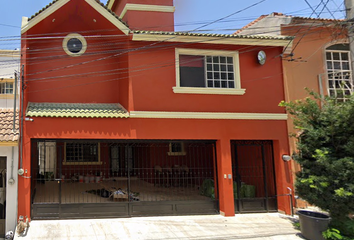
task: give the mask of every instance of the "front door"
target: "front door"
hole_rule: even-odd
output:
[[[262,212],[277,211],[275,179],[272,141],[232,141],[232,153],[233,157],[232,162],[233,164],[234,186],[235,212]]]

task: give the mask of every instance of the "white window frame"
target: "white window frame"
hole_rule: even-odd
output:
[[[1,88],[0,93],[0,99],[3,98],[12,98],[14,97],[14,93],[15,89],[14,79],[3,79],[5,80],[1,80],[0,83],[1,85],[5,85],[5,87],[3,88]],[[9,89],[6,86],[7,83],[12,83],[13,87],[12,88],[12,93],[4,93],[3,94],[2,89]]]
[[[217,50],[197,49],[193,49],[175,48],[176,70],[176,86],[172,88],[174,93],[179,93],[202,94],[211,94],[234,95],[241,95],[245,94],[245,89],[241,88],[240,74],[239,61],[239,55],[238,51],[227,51]],[[206,56],[220,56],[231,57],[233,58],[234,76],[234,82],[235,88],[221,88],[199,87],[180,87],[180,68],[179,61],[180,63],[179,56],[181,55],[185,55]]]
[[[342,91],[343,95],[343,98],[338,98],[344,100],[345,100],[346,96],[353,94],[354,82],[353,84],[352,75],[351,58],[350,51],[348,50],[335,50],[327,49],[326,48],[325,53],[327,76],[327,92],[329,96],[337,96],[337,91]],[[345,86],[338,88],[336,86],[336,80],[338,81],[342,80],[342,83],[343,82],[349,83],[349,87],[347,83]],[[337,72],[333,66],[334,62],[338,62],[340,65],[340,70],[339,68]],[[333,57],[333,53],[338,53],[340,57],[340,59],[338,60],[334,60]],[[346,53],[348,56],[348,60],[343,60],[341,59],[342,53]],[[349,70],[343,70],[343,63],[344,63],[348,64],[349,68]],[[330,53],[332,55],[331,60],[327,59],[327,53]],[[332,65],[333,69],[328,69],[328,63],[329,61]],[[345,90],[350,92],[350,94],[345,94]],[[330,82],[332,82],[332,87],[330,87]],[[334,93],[334,95],[332,94],[331,93],[331,89]]]
[[[100,157],[100,143],[97,143],[97,153],[98,161],[96,162],[78,161],[69,161],[67,162],[66,145],[67,144],[65,141],[64,146],[64,158],[63,165],[102,165],[102,163]],[[79,142],[75,144],[85,144],[83,143],[79,143]],[[69,143],[73,143],[75,142],[71,142]]]
[[[186,155],[185,149],[184,147],[184,143],[182,142],[170,142],[169,145],[169,150],[168,155],[171,156],[182,156]],[[181,146],[181,150],[182,151],[178,152],[173,151],[172,143],[173,144],[180,144]]]

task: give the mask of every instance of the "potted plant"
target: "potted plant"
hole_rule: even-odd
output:
[[[354,221],[348,217],[350,213],[354,213],[354,98],[350,97],[344,100],[333,97],[323,97],[313,92],[309,92],[310,96],[303,100],[299,100],[291,102],[281,102],[279,105],[285,107],[287,111],[293,118],[295,128],[297,131],[294,135],[297,139],[297,148],[298,152],[294,155],[294,159],[301,165],[301,170],[297,174],[295,185],[297,195],[311,204],[316,206],[329,213],[331,218],[330,229],[339,233],[339,236],[346,236],[350,239],[354,238]],[[315,240],[321,239],[322,233],[325,229],[323,224],[312,225],[308,223],[303,224],[300,222],[301,231],[305,227],[305,237]],[[309,217],[316,221],[323,215],[303,211],[299,211],[300,221]],[[315,238],[307,232],[310,231],[318,233]],[[314,229],[317,225],[318,229]]]

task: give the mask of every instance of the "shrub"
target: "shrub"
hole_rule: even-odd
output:
[[[291,102],[281,102],[280,105],[286,108],[287,112],[293,117],[296,134],[298,151],[294,158],[301,166],[301,170],[297,174],[297,178],[295,184],[297,194],[302,198],[311,204],[315,205],[330,213],[333,227],[345,235],[354,237],[354,225],[352,220],[348,218],[349,213],[354,213],[354,98],[351,97],[344,101],[331,97],[321,97],[317,94],[313,92],[309,92],[310,96],[303,100],[299,100]]]

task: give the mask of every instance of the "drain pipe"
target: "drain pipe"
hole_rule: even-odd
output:
[[[21,109],[20,124],[21,128],[20,135],[20,164],[19,169],[22,169],[23,158],[22,154],[23,148],[23,112],[24,96],[24,65],[22,65],[21,74],[21,92],[20,96],[21,100]]]
[[[293,200],[292,189],[289,187],[286,188],[289,190],[289,193],[286,194],[274,195],[278,197],[285,196],[289,196],[290,198],[290,203],[291,215],[294,216],[293,204]]]
[[[322,80],[322,76],[321,75],[323,74],[318,74],[318,80],[320,95],[321,99],[320,103],[322,108],[323,106],[323,100],[322,102],[324,95],[324,93]],[[328,90],[328,85],[327,88]]]
[[[16,128],[15,130],[16,114],[16,103],[17,87],[17,73],[15,70],[14,76],[15,74],[15,78],[14,81],[15,79],[14,86],[15,86],[14,93],[14,105],[13,120],[13,133],[15,133]]]
[[[15,79],[14,84],[15,87],[14,92],[14,103],[13,120],[13,130],[12,130],[15,135],[16,133],[16,107],[17,89],[17,80],[18,76],[16,70],[14,74]],[[12,147],[12,153],[11,170],[11,176],[9,180],[8,179],[8,183],[12,185],[14,182],[13,174],[14,162],[14,147]]]
[[[289,192],[288,196],[290,197],[290,201],[291,215],[294,216],[293,203],[292,189],[289,187],[286,188],[290,191]]]

